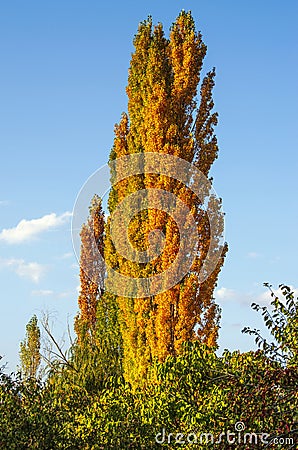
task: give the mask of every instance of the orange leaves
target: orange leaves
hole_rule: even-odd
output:
[[[195,158],[195,162],[200,170],[207,176],[212,164],[217,157],[218,149],[216,136],[214,134],[214,128],[217,124],[217,113],[211,113],[214,105],[212,97],[212,92],[214,85],[215,69],[207,74],[203,81],[201,89],[201,99],[198,112],[195,123],[196,153]]]
[[[167,175],[166,161],[161,174],[143,169],[140,173],[132,175],[113,185],[109,197],[109,208],[111,215],[128,196],[141,190],[146,192],[141,202],[144,206],[149,198],[154,205],[140,208],[127,227],[127,237],[135,252],[146,252],[149,248],[154,258],[140,263],[123,256],[124,242],[116,250],[111,239],[110,218],[107,222],[105,244],[105,257],[108,264],[120,273],[136,279],[145,279],[157,274],[167,273],[167,280],[161,281],[161,288],[173,275],[167,270],[176,260],[180,248],[187,249],[187,242],[183,242],[176,220],[183,224],[185,230],[189,231],[192,223],[190,217],[181,217],[182,212],[176,212],[175,221],[171,215],[177,203],[182,202],[191,213],[199,236],[196,244],[194,261],[189,272],[177,283],[171,284],[171,288],[146,298],[118,297],[119,315],[124,351],[124,367],[126,379],[134,383],[144,375],[152,358],[157,357],[162,360],[169,354],[176,355],[180,350],[183,342],[199,339],[211,346],[216,343],[219,312],[213,300],[213,293],[226,251],[222,255],[210,277],[203,282],[199,283],[199,275],[209,250],[211,239],[210,219],[204,208],[209,207],[217,241],[222,232],[220,221],[216,222],[216,215],[220,208],[220,201],[211,198],[208,205],[204,205],[204,199],[199,199],[189,187]],[[193,115],[196,109],[196,99],[206,47],[202,40],[201,34],[196,32],[193,18],[190,13],[182,11],[173,25],[169,39],[165,38],[161,23],[153,28],[151,17],[140,25],[134,43],[135,48],[130,64],[127,90],[128,100],[128,114],[123,114],[120,123],[115,128],[115,138],[110,160],[137,153],[155,153],[172,155],[182,158],[198,168],[207,176],[218,150],[213,128],[217,122],[217,114],[213,112],[212,90],[214,85],[214,71],[207,74],[202,83],[197,118],[193,121]],[[171,193],[175,200],[172,205],[157,205],[162,191]],[[184,250],[185,258],[189,259],[189,251]]]
[[[97,308],[98,301],[103,291],[104,277],[104,264],[99,254],[103,255],[104,218],[104,215],[101,204],[101,200],[96,194],[92,200],[89,210],[90,214],[86,224],[83,224],[81,231],[80,279],[80,292],[78,300],[79,310],[79,314],[76,318],[75,325],[75,330],[78,336],[79,342],[82,337],[81,333],[91,335],[95,328]]]

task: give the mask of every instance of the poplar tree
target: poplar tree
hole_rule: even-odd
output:
[[[207,49],[200,32],[196,32],[192,13],[182,11],[172,26],[169,38],[165,37],[162,25],[153,26],[151,17],[140,24],[134,40],[135,49],[130,64],[127,90],[128,100],[128,113],[123,113],[119,124],[115,125],[115,137],[109,164],[125,155],[152,152],[177,156],[191,163],[208,178],[210,169],[219,151],[214,129],[217,123],[217,113],[213,111],[214,104],[212,96],[215,73],[214,68],[200,80],[203,62]],[[213,294],[227,249],[225,245],[212,274],[203,282],[199,282],[199,273],[207,254],[210,241],[210,226],[202,205],[191,190],[178,181],[164,175],[144,173],[131,176],[117,183],[112,187],[109,197],[109,209],[111,216],[125,197],[138,190],[151,188],[168,190],[190,207],[196,220],[199,236],[196,259],[191,269],[180,282],[168,290],[146,298],[134,298],[124,295],[116,295],[119,312],[119,321],[123,340],[124,360],[124,372],[126,379],[132,383],[137,383],[145,377],[149,365],[155,357],[162,361],[169,355],[179,354],[184,342],[198,340],[212,347],[216,346],[218,334],[220,310],[214,301]],[[128,233],[130,240],[137,251],[144,251],[148,246],[148,237],[151,229],[160,229],[165,237],[165,245],[161,255],[148,263],[141,264],[129,260],[117,252],[111,236],[111,218],[108,218],[105,245],[105,258],[108,266],[122,274],[136,278],[145,277],[165,271],[175,259],[179,245],[179,233],[174,220],[165,212],[150,208],[140,212],[130,223]],[[221,201],[211,197],[212,209],[215,214],[220,210]],[[218,222],[216,231],[218,239],[222,233],[222,224]]]
[[[71,365],[76,369],[76,373],[70,374],[76,378],[78,383],[83,385],[89,390],[95,390],[102,387],[107,379],[113,375],[118,376],[122,374],[121,364],[122,348],[118,322],[118,308],[114,297],[104,290],[105,266],[103,258],[104,250],[105,218],[101,198],[95,194],[91,201],[87,221],[82,226],[80,235],[81,239],[80,268],[80,291],[78,299],[79,312],[76,317],[74,326],[77,336],[77,340],[71,351]]]
[[[103,294],[104,274],[104,265],[103,260],[98,257],[99,253],[103,255],[103,248],[104,230],[105,222],[101,199],[97,194],[93,196],[89,209],[89,216],[85,224],[83,224],[80,232],[81,242],[80,267],[80,290],[78,299],[79,313],[75,320],[75,329],[79,341],[87,337],[91,339],[94,334],[96,324],[97,308],[99,300]]]
[[[40,330],[38,324],[38,320],[35,314],[30,320],[26,326],[26,336],[24,340],[20,343],[20,351],[19,353],[21,365],[21,373],[24,378],[36,378],[41,359],[40,350]]]

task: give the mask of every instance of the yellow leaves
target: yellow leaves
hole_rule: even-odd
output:
[[[22,376],[26,378],[29,377],[37,377],[37,371],[39,367],[41,359],[40,350],[40,330],[38,324],[38,320],[35,314],[30,320],[26,326],[26,336],[24,340],[20,344],[20,350],[19,354],[20,358]]]
[[[196,32],[191,13],[181,12],[171,30],[169,39],[165,38],[161,23],[153,28],[151,19],[142,23],[134,40],[135,50],[131,59],[127,88],[128,102],[128,114],[123,114],[119,124],[115,128],[115,137],[110,159],[119,158],[124,155],[147,152],[175,155],[197,165],[206,175],[217,155],[217,142],[212,130],[217,121],[217,115],[211,112],[213,106],[212,93],[214,73],[212,72],[205,77],[200,94],[201,98],[196,123],[193,125],[193,114],[196,108],[196,97],[206,47],[202,40],[201,34]],[[170,289],[145,299],[122,297],[117,298],[120,313],[121,331],[123,339],[125,378],[134,383],[145,374],[151,359],[156,356],[162,360],[167,356],[179,353],[182,343],[198,338],[212,346],[216,342],[218,326],[218,311],[213,302],[213,293],[223,260],[223,255],[211,277],[199,286],[198,276],[207,254],[210,242],[210,224],[200,201],[190,189],[166,175],[147,173],[145,169],[141,175],[130,176],[114,185],[109,195],[109,209],[111,214],[126,197],[135,192],[145,189],[163,190],[172,194],[189,208],[197,224],[199,235],[196,256],[190,272],[179,282]],[[136,251],[144,251],[150,248],[149,235],[154,230],[160,230],[164,236],[162,252],[148,262],[140,263],[125,257],[114,246],[110,234],[110,218],[107,222],[105,242],[105,258],[108,264],[122,274],[134,278],[146,278],[166,271],[176,259],[180,246],[185,245],[180,239],[178,226],[169,213],[150,206],[137,214],[130,222],[127,232],[130,243]],[[220,206],[215,200],[212,207],[216,213]],[[190,219],[185,219],[185,225],[188,230],[191,224]],[[151,245],[158,247],[159,242],[152,240]],[[215,231],[220,234],[220,222]]]
[[[104,265],[99,257],[99,253],[103,253],[104,216],[101,203],[101,199],[96,195],[92,199],[89,210],[90,214],[86,224],[83,224],[80,235],[81,237],[80,276],[80,292],[78,302],[80,311],[75,322],[75,330],[78,336],[79,342],[83,334],[88,333],[93,331],[96,323],[96,314],[98,301],[103,287],[104,273]]]
[[[179,103],[191,105],[194,97],[196,93],[197,86],[199,82],[200,71],[202,66],[202,62],[206,51],[201,39],[201,35],[195,33],[194,24],[191,15],[188,13],[179,16],[176,22],[173,26],[170,36],[170,56],[173,69],[174,78],[173,85],[173,96],[178,106]]]

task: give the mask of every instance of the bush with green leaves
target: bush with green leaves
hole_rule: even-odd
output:
[[[185,344],[181,355],[168,357],[164,362],[153,361],[147,382],[134,389],[118,373],[100,376],[100,383],[93,383],[89,375],[84,373],[84,365],[76,364],[76,372],[70,367],[76,360],[70,355],[70,364],[61,369],[61,365],[52,365],[53,373],[43,382],[32,379],[22,379],[19,375],[9,376],[0,371],[0,445],[4,450],[41,449],[97,450],[110,449],[157,449],[161,448],[200,449],[210,448],[226,449],[237,448],[244,450],[254,448],[266,448],[266,444],[259,441],[263,432],[270,448],[275,437],[288,439],[287,448],[297,448],[298,379],[296,326],[297,320],[297,305],[292,296],[292,291],[282,287],[286,302],[282,302],[274,296],[272,304],[273,312],[263,307],[262,312],[267,326],[271,331],[275,340],[271,345],[261,339],[262,349],[245,353],[225,351],[221,357],[216,354],[216,350],[196,342]],[[241,442],[233,445],[226,440],[227,432],[235,433],[235,424],[241,422],[245,429],[236,433]],[[254,441],[243,443],[245,433],[250,433],[257,438],[257,445]],[[285,449],[284,444],[274,444],[275,449]],[[255,330],[251,334],[260,336],[259,331]],[[217,442],[221,434],[221,442]]]
[[[263,283],[268,288],[272,298],[271,305],[272,312],[266,305],[262,307],[253,302],[252,308],[257,311],[261,311],[266,326],[275,340],[269,344],[266,339],[262,337],[259,330],[247,327],[243,328],[243,332],[255,336],[255,340],[258,345],[266,354],[270,358],[278,361],[285,366],[297,366],[298,360],[298,298],[295,299],[294,292],[290,287],[280,283],[279,287],[284,299],[280,299],[274,291],[269,283]]]

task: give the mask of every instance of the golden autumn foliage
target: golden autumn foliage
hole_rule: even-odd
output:
[[[89,390],[95,391],[103,386],[110,376],[120,376],[122,372],[122,343],[118,323],[118,308],[114,296],[104,290],[105,266],[103,257],[104,249],[105,221],[101,198],[97,195],[93,196],[89,210],[89,216],[86,222],[82,226],[80,235],[81,239],[80,268],[80,291],[78,299],[79,312],[75,319],[74,327],[78,338],[72,347],[70,361],[72,369],[69,374],[71,379],[82,385]]]
[[[78,299],[79,313],[75,320],[75,329],[79,342],[82,337],[94,335],[96,322],[98,301],[103,292],[104,278],[104,264],[99,254],[103,254],[104,220],[104,214],[102,208],[101,200],[96,194],[92,199],[89,211],[89,216],[86,223],[82,227],[80,235],[81,239],[80,270],[80,291]]]
[[[115,128],[115,138],[110,157],[111,162],[124,156],[136,153],[153,152],[177,156],[191,163],[207,177],[218,152],[217,140],[213,130],[217,122],[217,113],[213,112],[212,90],[214,85],[215,70],[210,72],[202,79],[198,105],[196,99],[206,47],[202,40],[201,34],[196,32],[192,14],[182,11],[172,26],[169,39],[165,37],[161,23],[153,27],[151,17],[140,25],[134,40],[135,50],[132,56],[129,72],[127,91],[128,99],[128,114],[124,113],[119,124]],[[124,349],[124,368],[126,380],[133,382],[145,376],[148,366],[154,357],[163,360],[169,355],[176,355],[185,341],[199,340],[210,346],[216,346],[218,332],[219,308],[214,302],[213,293],[227,249],[226,244],[212,274],[204,282],[199,282],[199,273],[207,254],[210,242],[210,228],[208,218],[200,202],[188,187],[164,174],[156,174],[145,172],[125,178],[112,187],[109,198],[109,208],[111,215],[125,197],[142,189],[161,189],[171,192],[190,208],[198,226],[199,238],[197,245],[197,255],[191,269],[181,281],[170,289],[146,298],[117,297],[119,308],[119,317]],[[107,223],[107,233],[105,243],[105,259],[110,266],[121,274],[136,278],[144,277],[163,272],[171,265],[179,249],[179,233],[174,221],[166,212],[153,208],[141,210],[131,222],[128,231],[130,240],[137,251],[147,250],[150,231],[158,229],[163,232],[165,240],[162,253],[152,261],[142,264],[127,259],[117,252],[109,232],[110,218]],[[220,200],[210,197],[211,209],[216,214],[221,207]],[[222,223],[215,224],[218,237],[222,234]]]
[[[215,70],[210,71],[202,80],[198,105],[196,99],[203,61],[206,53],[206,47],[202,40],[201,34],[196,32],[191,13],[181,12],[171,29],[169,40],[165,37],[161,23],[153,28],[151,17],[140,25],[134,41],[135,48],[130,65],[127,90],[128,100],[128,114],[123,114],[120,123],[115,128],[115,138],[110,157],[110,162],[125,155],[143,152],[155,152],[177,156],[193,164],[207,177],[218,152],[217,140],[213,130],[217,122],[217,113],[213,112],[212,90],[214,85]],[[219,308],[214,302],[213,293],[227,249],[226,245],[211,275],[200,284],[198,275],[208,251],[210,240],[210,228],[208,218],[195,194],[180,182],[167,176],[144,172],[127,178],[117,183],[110,192],[109,207],[111,215],[125,197],[141,189],[160,189],[170,191],[191,209],[197,223],[199,234],[196,258],[191,270],[180,282],[168,290],[146,298],[134,298],[118,296],[119,316],[124,348],[124,369],[126,379],[132,382],[139,380],[146,374],[147,368],[154,357],[163,360],[169,355],[177,355],[183,342],[199,340],[210,346],[216,346],[218,332]],[[160,229],[165,237],[163,252],[152,261],[142,264],[126,259],[116,251],[109,233],[110,218],[107,224],[107,234],[105,242],[105,258],[108,264],[122,274],[134,277],[148,277],[153,274],[163,272],[169,267],[175,258],[181,244],[175,221],[165,212],[152,207],[141,211],[131,222],[129,228],[129,237],[137,251],[144,251],[148,246],[148,237],[151,230]],[[217,212],[221,206],[220,201],[210,197],[209,202],[213,202],[212,211]],[[218,222],[216,232],[219,237],[222,233],[222,224]]]

